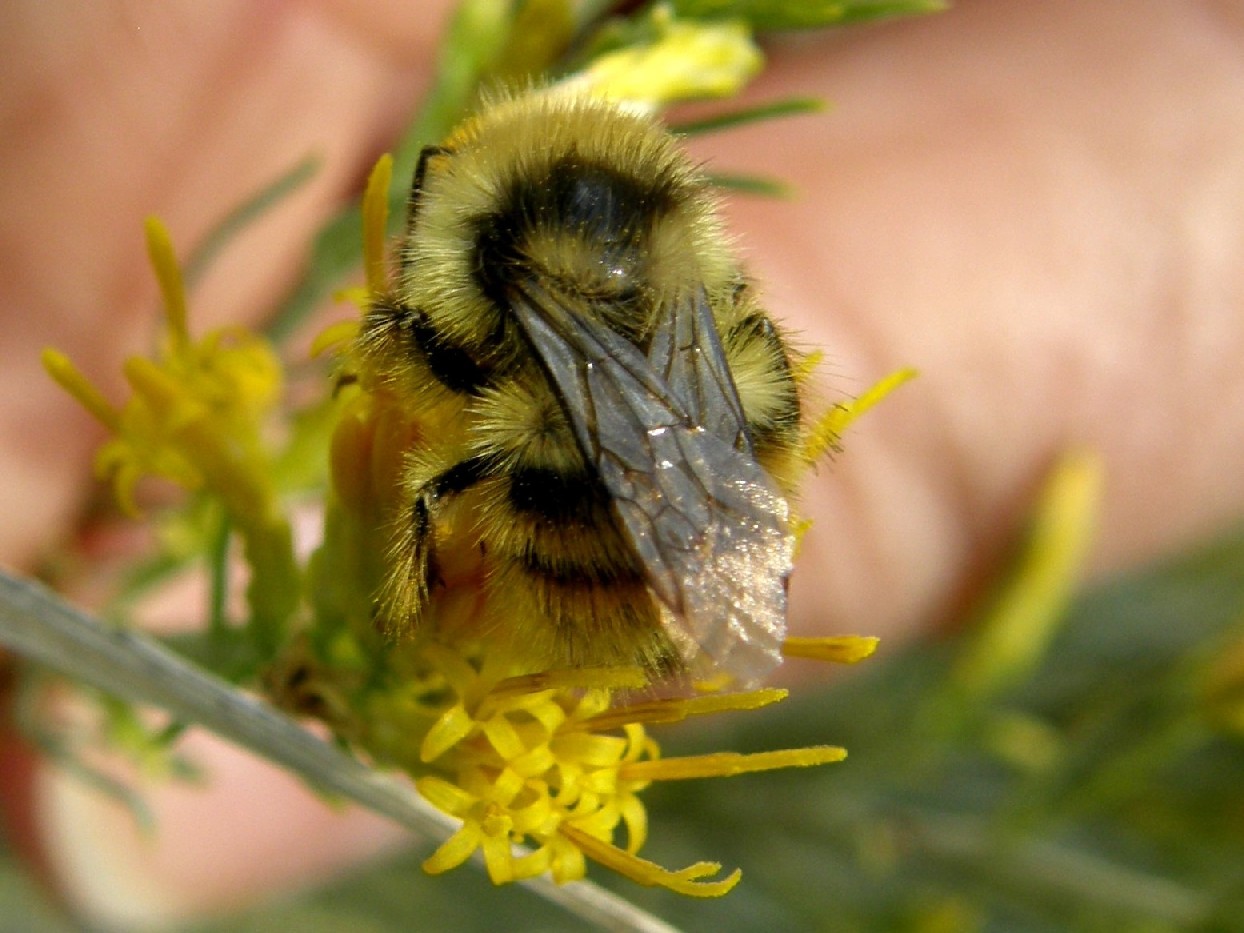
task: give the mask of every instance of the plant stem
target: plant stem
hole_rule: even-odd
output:
[[[189,663],[151,637],[139,632],[105,626],[70,606],[40,584],[0,573],[0,644],[63,675],[130,702],[158,706],[180,720],[197,724],[287,769],[323,791],[348,798],[398,822],[423,839],[444,839],[459,828],[458,821],[431,808],[410,785],[379,773],[312,734],[273,707]],[[617,896],[585,881],[558,886],[546,878],[536,878],[525,884],[574,915],[607,930],[671,933],[671,927]]]

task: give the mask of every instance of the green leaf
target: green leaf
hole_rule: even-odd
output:
[[[677,15],[690,18],[743,19],[759,30],[777,30],[806,29],[845,25],[878,19],[936,12],[947,6],[939,0],[840,0],[745,0],[672,0],[671,5]]]
[[[252,197],[231,211],[214,226],[183,265],[182,273],[187,284],[192,285],[196,283],[219,254],[239,233],[311,179],[320,167],[320,159],[309,155]]]
[[[447,134],[467,108],[482,80],[503,51],[514,12],[509,0],[469,0],[459,5],[440,48],[433,85],[416,119],[395,148],[394,188],[390,200],[392,229],[404,221],[403,209],[419,151]],[[359,207],[350,207],[327,224],[315,238],[304,275],[283,302],[267,329],[270,336],[278,341],[288,336],[333,290],[340,287],[346,274],[358,264],[361,254],[360,236],[361,218]]]
[[[783,117],[824,112],[825,103],[817,98],[787,98],[746,108],[741,108],[695,120],[672,124],[670,128],[671,132],[687,136],[729,129],[749,124]]]
[[[716,187],[736,193],[767,197],[790,197],[792,188],[780,180],[767,177],[724,173],[709,173],[709,182]]]

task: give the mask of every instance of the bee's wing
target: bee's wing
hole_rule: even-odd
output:
[[[677,331],[708,324],[714,339],[696,353],[681,353],[678,340],[662,335],[661,366],[670,377],[687,381],[675,392],[641,350],[599,321],[564,306],[562,301],[532,281],[513,290],[512,309],[561,395],[576,438],[610,494],[626,534],[644,564],[650,587],[668,609],[670,633],[690,663],[703,653],[714,666],[749,684],[759,680],[780,662],[780,645],[785,633],[786,579],[791,569],[793,546],[787,503],[752,456],[737,396],[706,306],[697,308],[694,297],[661,325]],[[688,323],[685,314],[702,318]]]
[[[739,451],[752,455],[753,449],[741,403],[726,360],[706,292],[702,285],[689,300],[676,301],[669,304],[667,316],[656,329],[652,337],[647,358],[656,373],[682,403],[691,423],[704,427],[709,433],[732,444]]]

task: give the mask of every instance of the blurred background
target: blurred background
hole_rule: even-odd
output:
[[[907,365],[922,374],[863,419],[810,481],[802,506],[813,520],[792,586],[792,627],[798,634],[880,634],[879,656],[848,672],[791,664],[796,696],[774,711],[659,735],[667,754],[842,743],[851,757],[832,768],[653,787],[648,857],[671,866],[709,857],[745,871],[741,886],[721,902],[689,901],[593,873],[591,877],[685,929],[949,930],[1244,930],[1244,381],[1244,17],[1237,3],[966,1],[930,15],[876,19],[903,4],[844,4],[860,21],[795,31],[790,3],[672,5],[679,16],[750,15],[768,63],[741,99],[677,108],[673,124],[757,102],[819,96],[829,111],[692,136],[687,145],[719,175],[781,181],[784,198],[725,190],[724,214],[768,307],[808,346],[826,349],[815,395],[826,406]],[[0,562],[41,575],[85,607],[114,608],[129,565],[152,546],[150,533],[116,515],[90,473],[102,432],[38,368],[40,349],[57,345],[113,398],[122,398],[121,360],[153,343],[159,303],[141,239],[143,217],[160,215],[184,256],[199,256],[230,211],[313,159],[315,170],[221,243],[192,285],[192,328],[264,322],[295,307],[304,320],[281,339],[286,358],[301,361],[317,327],[351,312],[331,302],[332,289],[357,282],[357,217],[312,237],[356,199],[375,156],[396,146],[407,175],[421,133],[438,139],[489,64],[498,29],[535,38],[508,62],[567,62],[565,45],[606,12],[604,3],[469,3],[455,20],[449,4],[106,4],[73,8],[17,1],[0,12],[0,310],[5,322],[0,420]],[[188,744],[204,782],[143,786],[159,832],[146,837],[117,803],[93,795],[10,728],[0,765],[8,830],[0,863],[0,930],[177,927],[208,930],[331,929],[577,929],[577,923],[522,889],[495,889],[474,868],[426,878],[393,829],[366,815],[329,808],[294,782],[192,733]],[[138,617],[169,632],[197,616],[205,587],[191,578],[145,601]],[[11,713],[27,698],[15,659],[1,660]]]

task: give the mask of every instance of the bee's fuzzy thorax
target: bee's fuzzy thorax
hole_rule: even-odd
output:
[[[435,309],[444,332],[461,344],[495,350],[495,341],[511,332],[488,293],[488,274],[504,277],[515,273],[497,266],[512,264],[571,278],[589,273],[574,236],[593,232],[565,228],[559,215],[581,203],[586,213],[615,228],[594,231],[614,238],[632,238],[643,254],[642,278],[650,304],[688,282],[704,282],[712,293],[730,288],[738,269],[722,231],[707,180],[664,129],[650,117],[620,109],[593,97],[547,92],[505,100],[467,121],[430,159],[403,255],[403,288],[415,305]],[[421,274],[427,268],[439,270],[435,277]]]

